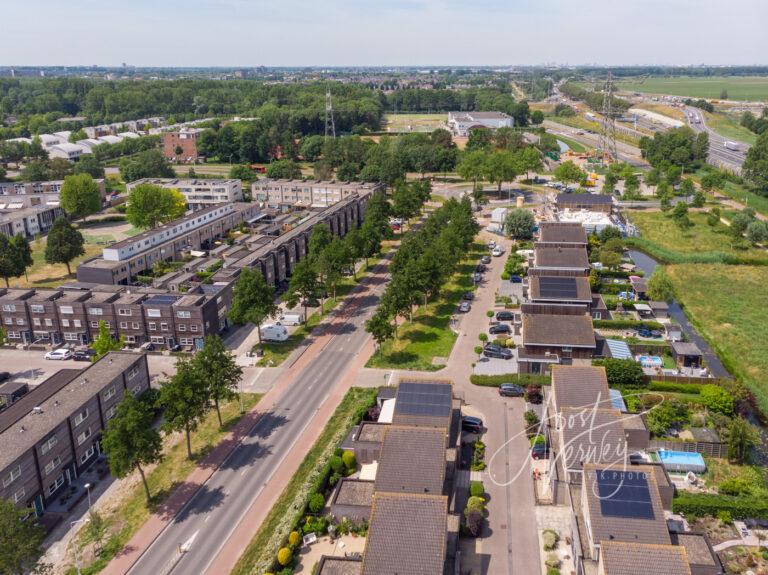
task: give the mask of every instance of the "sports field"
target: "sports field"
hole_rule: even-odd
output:
[[[443,113],[431,114],[405,113],[403,114],[386,114],[384,121],[384,130],[397,133],[408,132],[430,132],[439,128],[444,128],[447,121],[447,114]]]
[[[752,77],[719,76],[705,77],[692,77],[680,76],[678,77],[650,77],[643,80],[630,80],[616,82],[618,89],[623,90],[659,94],[665,94],[697,98],[708,98],[719,99],[723,89],[728,91],[728,100],[768,101],[768,76]]]

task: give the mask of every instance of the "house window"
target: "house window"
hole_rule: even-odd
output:
[[[78,337],[78,333],[69,332],[65,332],[64,335],[64,339],[68,341],[77,341]]]
[[[81,455],[80,460],[80,464],[84,464],[94,455],[95,451],[95,446],[91,446]]]
[[[92,328],[98,328],[99,326],[99,322],[93,321],[89,323]]]
[[[149,330],[152,331],[156,331],[156,323],[154,322],[149,322],[148,325]]]
[[[60,305],[59,310],[61,314],[73,314],[74,312],[73,307],[71,306],[61,306]]]
[[[87,429],[79,434],[77,440],[78,445],[82,445],[91,435],[92,434],[91,429],[89,426]]]
[[[127,329],[128,325],[128,323],[126,322],[120,322],[119,325],[121,329]]]
[[[7,318],[4,318],[4,323],[7,325],[12,325],[13,323],[13,318],[9,317],[5,317]]]
[[[151,336],[149,340],[153,343],[164,344],[166,339],[162,336]]]
[[[568,346],[564,346],[563,345],[562,350],[564,353],[568,353],[572,352],[572,347]]]
[[[56,479],[54,483],[53,483],[47,488],[47,492],[49,496],[51,495],[59,488],[64,484],[65,479],[63,474]]]
[[[8,334],[8,338],[11,339],[19,339],[20,337],[20,332],[13,331],[9,331]]]
[[[3,487],[5,488],[18,478],[21,474],[21,468],[19,464],[14,469],[10,471],[8,475],[3,478]]]
[[[131,392],[134,397],[136,397],[140,394],[142,390],[142,386],[140,385],[138,385],[131,388]]]
[[[48,475],[54,471],[61,463],[61,457],[57,456],[47,463],[44,470],[46,475]]]
[[[161,317],[161,313],[159,309],[147,309],[147,316],[150,317],[155,317],[153,318]]]
[[[193,338],[180,338],[180,344],[183,345],[193,345]]]
[[[164,322],[160,324],[161,331],[168,331],[168,324]]]
[[[130,316],[132,315],[132,311],[129,309],[119,309],[118,312],[119,315],[124,316]]]
[[[184,324],[180,324],[177,326],[179,332],[185,332],[186,330],[186,325]]]
[[[137,374],[138,376],[139,371],[138,367],[136,367],[134,366],[129,372],[127,376],[127,379],[133,379]]]
[[[85,409],[76,415],[74,421],[75,426],[77,426],[81,424],[84,420],[88,418],[89,414],[89,412],[88,408],[85,408]]]
[[[82,327],[81,322],[81,320],[76,319],[74,320],[73,321],[73,327],[79,328]]]
[[[45,318],[44,320],[45,326],[50,327],[53,325],[52,320],[48,318]]]
[[[33,313],[44,313],[45,309],[46,308],[42,305],[32,304],[34,305],[30,305],[30,311]]]
[[[58,441],[57,436],[53,435],[55,436],[50,437],[46,442],[41,445],[41,454],[46,454],[52,448],[56,445]]]
[[[116,391],[116,388],[113,384],[113,386],[109,388],[104,392],[103,399],[106,401],[110,399],[115,395]]]
[[[187,319],[191,318],[191,312],[189,311],[179,311],[178,310],[177,315],[178,318]]]
[[[14,503],[18,503],[25,495],[25,488],[22,487],[22,488],[17,491],[14,495]]]
[[[106,410],[105,415],[105,419],[108,420],[112,418],[116,413],[116,406],[113,406]]]
[[[61,322],[62,327],[69,327],[70,325],[70,321],[67,319],[62,319]]]
[[[101,308],[88,308],[88,313],[92,315],[96,315],[100,316],[103,315],[103,309]]]
[[[15,312],[16,308],[15,304],[4,304],[2,307],[2,311],[9,312]]]
[[[34,327],[39,327],[41,326],[41,322],[39,318],[34,318],[32,319]]]
[[[16,321],[16,325],[25,325],[25,321],[21,318],[17,318]]]
[[[199,331],[199,326],[196,324],[191,324],[190,327],[190,331],[195,332]]]
[[[137,322],[132,322],[131,327],[132,325],[132,329],[139,329],[139,323]]]
[[[135,343],[136,339],[135,336],[131,335],[126,335],[125,338],[126,343]]]

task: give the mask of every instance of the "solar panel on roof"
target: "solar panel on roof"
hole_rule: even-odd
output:
[[[395,410],[399,414],[445,417],[449,415],[452,406],[451,389],[450,385],[442,384],[407,382],[401,382],[398,388]]]
[[[637,519],[654,519],[654,513],[647,478],[644,473],[619,471],[602,471],[597,473],[597,482],[600,501],[601,513],[605,516],[619,517]]]
[[[539,290],[541,297],[552,298],[575,298],[577,295],[577,289],[576,278],[572,277],[549,277],[545,276],[539,278]]]
[[[160,295],[155,295],[149,298],[146,303],[150,305],[171,305],[180,298],[177,296],[172,295],[158,294]]]

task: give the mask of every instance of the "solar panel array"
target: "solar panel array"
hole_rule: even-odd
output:
[[[577,287],[576,278],[572,277],[555,277],[543,276],[539,278],[539,290],[541,297],[548,298],[575,298],[577,295]]]
[[[149,305],[170,305],[179,299],[179,296],[172,295],[166,294],[158,294],[150,297],[145,303]]]
[[[398,387],[397,399],[395,406],[396,413],[407,415],[418,415],[438,417],[446,417],[450,415],[452,405],[451,388],[450,384],[405,382],[401,382]]]
[[[602,471],[597,473],[597,480],[602,516],[620,517],[635,519],[654,519],[654,512],[647,478],[644,473],[620,471]]]

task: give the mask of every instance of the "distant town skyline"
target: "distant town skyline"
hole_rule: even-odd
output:
[[[439,66],[567,64],[627,65],[766,64],[768,37],[764,32],[764,22],[768,21],[768,4],[762,0],[733,0],[726,5],[716,0],[624,0],[618,2],[607,0],[476,0],[470,4],[453,0],[394,0],[384,3],[367,0],[285,1],[280,3],[263,0],[135,0],[131,2],[76,0],[63,3],[52,0],[13,1],[3,8],[3,50],[0,65],[85,65],[118,66],[123,62],[138,66]]]

